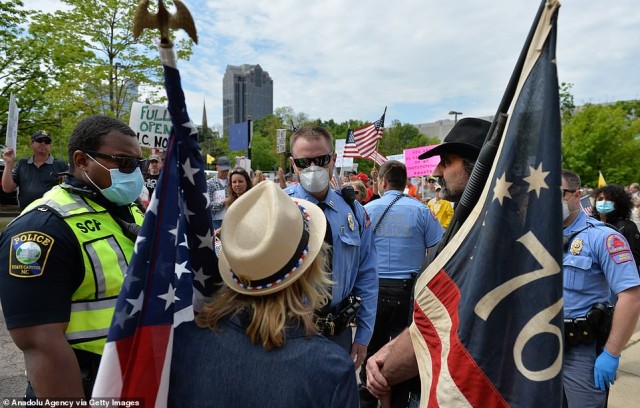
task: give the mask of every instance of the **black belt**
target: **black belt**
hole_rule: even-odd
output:
[[[379,279],[379,286],[390,287],[411,287],[413,284],[413,279],[394,279],[383,278]]]

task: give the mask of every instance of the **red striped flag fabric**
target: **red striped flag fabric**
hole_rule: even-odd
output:
[[[374,151],[370,157],[369,155],[369,159],[370,159],[379,166],[380,166],[385,163],[388,159],[387,157],[383,155],[378,151]]]
[[[420,407],[560,407],[562,403],[563,312],[562,279],[561,142],[557,71],[555,54],[558,0],[544,0],[532,29],[530,46],[524,45],[522,72],[514,71],[514,97],[504,108],[508,114],[508,120],[479,200],[460,228],[435,259],[420,276],[415,289],[414,320],[410,330],[420,372],[421,390]]]
[[[93,392],[93,398],[140,399],[145,407],[166,407],[169,385],[169,374],[171,365],[173,329],[182,322],[193,320],[195,307],[213,293],[217,283],[221,282],[213,241],[213,232],[204,172],[204,163],[198,143],[198,132],[188,116],[173,49],[161,49],[169,111],[173,126],[163,168],[146,213],[116,306]]]

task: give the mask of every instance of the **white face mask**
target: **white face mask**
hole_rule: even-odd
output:
[[[563,222],[570,216],[570,212],[568,208],[568,206],[566,200],[562,199],[562,210]]]
[[[328,169],[314,165],[313,165],[304,169],[300,172],[300,183],[304,190],[310,193],[317,193],[321,192],[327,188],[329,184],[329,174]]]

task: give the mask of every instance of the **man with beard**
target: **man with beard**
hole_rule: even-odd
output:
[[[490,127],[491,123],[484,120],[473,118],[464,118],[457,122],[441,144],[418,157],[422,160],[439,154],[440,162],[431,175],[440,179],[442,198],[457,203],[461,198]],[[391,386],[418,375],[418,366],[410,335],[409,329],[407,329],[369,358],[366,366],[367,372],[367,387],[372,394],[382,400],[390,397]],[[409,406],[420,398],[413,391]],[[430,311],[426,310],[427,316]]]
[[[330,339],[344,348],[354,360],[356,369],[361,365],[365,358],[368,344],[372,336],[375,321],[378,290],[377,261],[376,249],[373,243],[371,223],[362,205],[352,199],[348,201],[341,192],[331,189],[329,184],[336,156],[333,150],[332,136],[328,131],[317,126],[298,129],[291,137],[291,162],[299,183],[284,190],[290,196],[304,199],[318,205],[323,210],[328,222],[325,242],[332,245],[331,258],[333,287],[331,304],[317,312],[318,321],[323,333]],[[353,341],[349,322],[354,316],[357,327]],[[358,310],[358,302],[355,297],[361,298],[361,304]]]

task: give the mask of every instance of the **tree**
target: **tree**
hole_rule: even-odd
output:
[[[15,92],[21,111],[19,121],[20,138],[25,140],[33,129],[47,129],[65,145],[71,129],[82,117],[93,114],[106,114],[128,122],[130,103],[138,96],[131,90],[142,84],[150,86],[161,84],[162,70],[157,58],[157,50],[151,39],[158,37],[158,32],[145,32],[136,42],[132,37],[131,29],[133,12],[138,3],[121,0],[63,0],[71,9],[52,13],[21,11],[22,1],[10,0],[0,4],[0,30],[3,40],[0,44],[0,95],[8,99],[8,93]],[[191,56],[191,40],[175,41],[178,58],[187,59]],[[27,151],[27,143],[20,143],[19,155]],[[0,100],[0,113],[6,112],[6,101]],[[152,94],[150,98],[151,102],[160,102],[162,98]],[[28,33],[21,28],[28,23]]]
[[[295,113],[292,107],[286,106],[284,107],[277,107],[274,111],[274,115],[279,118],[283,126],[289,129],[302,127],[310,121],[307,115],[303,112]]]
[[[584,185],[597,186],[598,172],[602,171],[608,183],[627,185],[640,179],[640,169],[636,161],[640,153],[640,120],[637,114],[640,110],[640,101],[632,101],[618,102],[607,105],[598,105],[586,104],[571,117],[563,126],[563,166],[580,174]]]
[[[0,116],[6,117],[10,93],[15,94],[20,113],[19,119],[21,134],[31,133],[39,125],[35,124],[37,114],[47,105],[42,95],[53,87],[51,79],[59,72],[59,68],[53,63],[51,56],[51,50],[41,41],[28,33],[23,27],[28,24],[29,18],[32,13],[21,9],[23,5],[20,0],[9,0],[0,4],[0,60]]]
[[[575,108],[574,98],[571,92],[573,85],[574,84],[570,83],[562,82],[559,87],[560,107],[561,113],[562,123],[566,123],[572,118],[575,113],[576,107]]]

